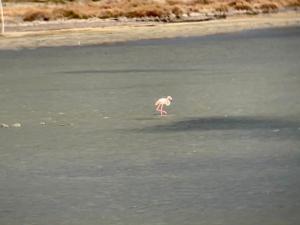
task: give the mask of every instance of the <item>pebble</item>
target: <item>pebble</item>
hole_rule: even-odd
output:
[[[40,125],[46,125],[46,123],[42,121],[41,123],[40,121]]]
[[[12,127],[19,128],[22,126],[21,123],[16,123],[12,124]]]
[[[272,132],[279,132],[281,130],[279,129],[273,129]]]
[[[8,125],[4,123],[2,123],[1,126],[1,128],[9,128],[9,125]]]

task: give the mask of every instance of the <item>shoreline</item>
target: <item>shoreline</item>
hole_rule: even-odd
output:
[[[300,26],[300,11],[289,11],[272,14],[262,14],[254,16],[247,16],[243,15],[228,17],[225,19],[220,19],[205,21],[182,22],[172,23],[150,22],[125,22],[96,20],[80,21],[58,21],[51,26],[42,30],[18,31],[9,31],[0,37],[0,50],[47,47],[98,45],[152,39],[160,39],[182,37],[204,36],[216,34],[236,32],[247,30],[281,27]],[[68,26],[73,25],[73,28],[65,28],[65,23],[69,23]],[[36,23],[28,23],[23,26],[34,26]],[[78,26],[78,23],[81,23],[82,27]],[[43,23],[39,24],[43,28]]]

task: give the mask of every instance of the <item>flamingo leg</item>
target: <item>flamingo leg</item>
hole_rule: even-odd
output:
[[[162,116],[162,111],[161,107],[162,109],[162,104],[159,104],[156,109],[156,111],[160,112],[161,116]]]
[[[157,109],[156,107],[156,111],[160,111],[158,112],[162,111],[160,110],[161,104],[158,104]]]
[[[156,107],[156,111],[160,112],[160,115],[163,116],[165,114],[167,114],[167,112],[163,110],[164,104],[160,104]]]
[[[160,111],[159,109],[160,113],[161,117],[163,114],[163,110],[162,112],[163,107],[162,103],[160,106]]]
[[[161,110],[161,117],[163,114],[167,114],[167,112],[163,110],[163,106],[164,106],[162,103]]]

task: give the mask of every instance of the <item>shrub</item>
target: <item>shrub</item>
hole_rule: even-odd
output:
[[[264,13],[268,13],[273,12],[278,10],[278,6],[274,3],[265,3],[259,6],[261,7],[259,7],[262,11]]]
[[[57,8],[59,9],[54,9],[52,13],[53,13],[53,17],[57,19],[58,18],[62,18],[77,19],[81,19],[82,17],[82,16],[77,10],[71,9],[61,8]]]
[[[182,8],[178,6],[175,6],[171,8],[172,13],[177,17],[175,18],[180,18],[184,12]]]
[[[219,5],[215,7],[215,11],[223,13],[229,12],[227,11],[229,10],[227,5],[222,4],[220,5]]]
[[[31,11],[27,11],[23,17],[24,22],[25,21],[30,21],[28,22],[38,20],[46,21],[50,20],[50,13],[44,10],[29,10]]]
[[[125,16],[129,18],[133,18],[138,17],[136,18],[145,17],[158,17],[160,18],[168,16],[170,13],[165,9],[158,6],[152,5],[154,6],[143,7],[143,6],[132,9],[125,13]]]
[[[180,0],[166,0],[166,2],[167,4],[172,6],[181,4],[184,3]]]
[[[229,3],[229,6],[233,7],[236,10],[242,10],[249,11],[253,11],[251,5],[246,1],[240,0],[238,1],[233,1]]]
[[[300,7],[300,0],[294,0],[290,2],[287,4],[287,7],[294,7],[295,8]]]
[[[209,4],[213,1],[209,0],[193,0],[192,3],[195,4]]]

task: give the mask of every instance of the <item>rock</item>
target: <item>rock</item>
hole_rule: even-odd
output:
[[[39,125],[45,125],[47,124],[43,121],[39,123],[41,124]]]
[[[172,12],[169,16],[169,20],[171,21],[175,21],[177,18],[177,16],[173,13]]]
[[[2,123],[0,127],[3,128],[9,128],[9,125],[8,125],[4,123]]]
[[[15,123],[11,125],[13,126],[11,127],[20,128],[21,127],[21,123]]]
[[[128,19],[125,17],[120,17],[116,19],[119,21],[122,22],[128,22]]]
[[[187,19],[189,17],[188,14],[184,13],[183,13],[181,17],[183,19]]]

